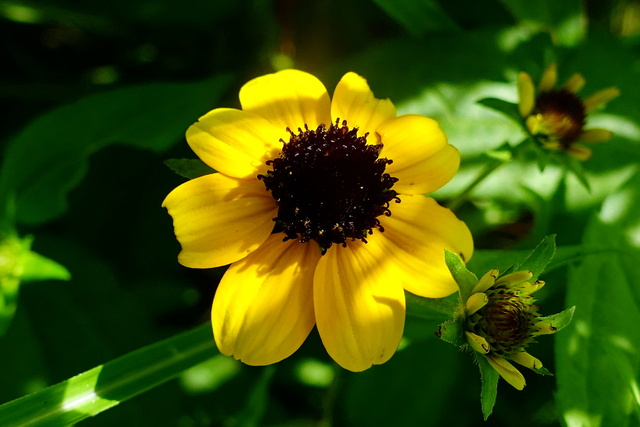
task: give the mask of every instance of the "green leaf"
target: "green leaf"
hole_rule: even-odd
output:
[[[623,187],[606,198],[599,214],[591,219],[582,240],[585,246],[600,246],[605,242],[618,250],[586,256],[581,264],[569,270],[567,303],[576,306],[572,321],[563,332],[555,335],[556,341],[557,400],[560,416],[567,425],[635,426],[640,424],[640,403],[638,391],[638,383],[640,376],[640,354],[637,347],[640,342],[640,280],[637,269],[640,264],[640,242],[638,238],[640,202],[640,176],[636,175]]]
[[[408,31],[415,36],[419,36],[434,30],[450,30],[459,28],[456,23],[444,12],[437,2],[432,0],[423,0],[418,2],[411,0],[375,0],[373,1],[390,16],[397,21]]]
[[[522,117],[520,114],[518,105],[513,103],[508,102],[501,99],[493,98],[485,98],[478,101],[477,102],[482,105],[489,108],[493,109],[505,115],[515,121],[517,124],[522,125]]]
[[[497,398],[497,391],[499,376],[498,372],[491,366],[485,357],[474,353],[481,373],[481,406],[484,419],[486,421],[491,414]]]
[[[41,116],[33,121],[11,140],[0,170],[0,212],[7,212],[9,203],[15,203],[15,220],[23,223],[36,224],[51,220],[62,214],[67,208],[66,197],[69,191],[77,185],[87,171],[89,155],[111,144],[123,144],[142,149],[163,151],[182,139],[186,128],[216,103],[227,87],[230,79],[223,75],[203,82],[186,84],[149,84],[115,90],[88,96],[72,104],[63,106]]]
[[[534,272],[531,281],[537,280],[539,276],[545,269],[555,255],[556,248],[555,243],[555,235],[551,235],[542,240],[534,250],[530,254],[524,262],[514,267],[514,271],[528,270]]]
[[[471,291],[478,281],[477,277],[467,269],[458,255],[445,249],[445,260],[448,268],[459,287],[461,301],[466,301],[470,295]]]
[[[140,349],[94,368],[60,383],[0,406],[0,426],[50,425],[69,425],[95,415],[175,377],[183,371],[209,359],[216,355],[217,351],[214,343],[210,324],[206,324],[192,330]]]
[[[509,9],[516,19],[528,25],[535,25],[542,29],[549,31],[558,44],[568,46],[573,46],[579,43],[585,35],[586,26],[584,25],[583,6],[581,0],[545,1],[515,0],[500,0]]]
[[[185,178],[192,179],[209,174],[215,173],[216,171],[199,159],[166,159],[164,162],[169,168],[179,175]]]

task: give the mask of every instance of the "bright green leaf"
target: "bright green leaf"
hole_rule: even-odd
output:
[[[640,358],[638,347],[640,340],[640,277],[637,273],[640,262],[640,242],[638,238],[640,202],[640,176],[635,176],[625,187],[613,193],[606,199],[598,216],[591,218],[582,243],[588,247],[597,247],[605,244],[617,250],[586,256],[580,265],[569,270],[567,303],[577,306],[571,324],[561,333],[556,335],[556,365],[558,390],[557,397],[560,416],[568,426],[632,426],[640,424],[640,400],[639,396]]]
[[[448,30],[457,29],[457,25],[451,19],[442,9],[436,1],[430,0],[415,1],[411,0],[374,0],[375,3],[394,19],[400,23],[405,29],[415,36],[419,36],[424,34],[429,31],[438,30]]]
[[[66,425],[73,424],[97,414],[175,377],[183,371],[217,355],[210,324],[206,324],[192,330],[140,349],[89,370],[79,375],[40,391],[10,402],[0,406],[0,426],[51,425]]]

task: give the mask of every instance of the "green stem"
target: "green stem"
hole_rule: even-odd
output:
[[[453,211],[457,210],[469,197],[470,193],[492,173],[502,165],[508,162],[510,159],[508,160],[494,160],[485,166],[485,167],[475,180],[470,183],[465,190],[461,192],[458,196],[450,201],[446,206]]]

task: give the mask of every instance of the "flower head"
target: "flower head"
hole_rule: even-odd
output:
[[[522,390],[525,385],[525,378],[508,360],[534,370],[542,369],[542,363],[526,351],[538,335],[554,333],[558,329],[538,315],[539,306],[534,305],[535,299],[531,294],[543,286],[544,281],[529,282],[533,275],[532,271],[519,271],[499,277],[498,269],[493,269],[484,275],[472,290],[470,296],[464,303],[465,313],[464,334],[469,345],[476,352],[484,356],[501,377],[518,390]]]
[[[584,99],[577,95],[586,82],[580,74],[573,74],[562,88],[556,88],[557,78],[557,69],[555,64],[551,64],[545,71],[539,83],[537,97],[532,79],[527,73],[521,72],[518,77],[519,107],[520,114],[524,118],[527,129],[540,140],[545,148],[553,150],[561,150],[581,161],[588,160],[592,154],[591,150],[577,142],[590,143],[608,141],[611,137],[613,132],[603,129],[584,129],[586,122],[587,114],[619,95],[619,91],[615,87],[604,89]]]
[[[221,108],[209,112],[187,130],[187,141],[199,158],[218,172],[185,182],[170,193],[163,203],[173,218],[176,236],[182,247],[178,262],[193,268],[209,268],[231,264],[218,286],[212,307],[213,334],[220,351],[252,365],[269,365],[290,356],[302,343],[315,325],[330,356],[347,370],[359,371],[388,360],[396,350],[403,331],[405,311],[404,289],[425,297],[443,297],[456,291],[456,284],[444,264],[443,247],[469,258],[473,250],[470,232],[451,212],[424,195],[439,188],[452,178],[459,167],[459,153],[447,141],[435,120],[415,115],[398,116],[391,101],[375,99],[364,78],[349,72],[338,83],[332,100],[321,82],[311,75],[298,70],[285,70],[249,81],[240,91],[241,110]]]

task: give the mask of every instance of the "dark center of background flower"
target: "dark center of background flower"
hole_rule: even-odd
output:
[[[547,134],[550,139],[558,140],[567,146],[578,139],[585,123],[586,115],[584,103],[577,95],[565,89],[541,92],[536,101],[536,108],[538,113],[542,115]]]
[[[489,301],[484,307],[474,314],[472,320],[474,324],[472,328],[475,333],[485,338],[494,352],[501,356],[505,356],[522,351],[534,341],[533,336],[535,325],[538,320],[537,306],[532,304],[534,298],[530,295],[520,295],[505,285],[499,285],[489,289],[486,293]]]
[[[266,163],[273,168],[267,174],[258,176],[265,184],[279,207],[274,231],[285,233],[284,240],[297,239],[301,242],[316,240],[323,255],[334,242],[346,246],[347,239],[359,239],[366,243],[366,236],[372,234],[374,230],[384,231],[377,216],[390,215],[389,204],[392,199],[399,203],[398,193],[390,188],[399,180],[384,172],[387,165],[393,162],[385,158],[378,158],[382,145],[371,145],[366,142],[367,135],[357,136],[358,128],[349,128],[345,120],[341,125],[339,119],[329,127],[322,125],[311,131],[305,124],[305,130],[299,129],[297,135],[289,129],[290,142],[283,141],[283,148],[279,157]]]

